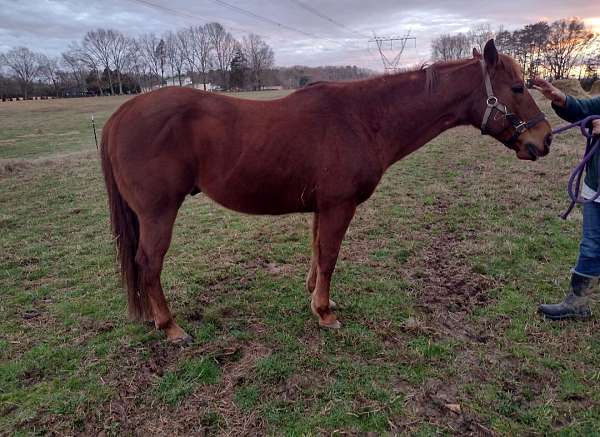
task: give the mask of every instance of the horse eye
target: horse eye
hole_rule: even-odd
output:
[[[512,90],[514,93],[523,94],[524,92],[524,86],[520,85],[518,86],[514,86],[513,85]]]

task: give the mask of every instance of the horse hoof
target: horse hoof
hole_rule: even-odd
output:
[[[319,324],[322,328],[333,329],[339,329],[341,328],[341,324],[339,320],[338,321],[337,319],[332,322],[327,323],[320,321]]]

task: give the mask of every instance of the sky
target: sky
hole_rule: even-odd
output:
[[[403,66],[421,63],[430,58],[430,40],[441,34],[467,31],[474,24],[489,23],[494,29],[501,25],[508,30],[541,20],[553,21],[557,19],[578,16],[600,33],[600,0],[490,0],[483,2],[475,0],[246,0],[22,0],[0,0],[0,53],[21,45],[51,55],[58,55],[74,41],[79,41],[88,30],[100,27],[117,29],[131,36],[149,32],[159,34],[165,31],[213,21],[221,22],[238,38],[251,32],[261,35],[274,49],[276,64],[280,66],[303,65],[356,65],[377,70],[383,69],[376,44],[368,42],[374,35],[385,37],[402,36],[408,32],[417,39],[406,46],[402,61]],[[249,13],[230,8],[226,4],[245,9]],[[388,51],[387,56],[393,56],[394,51]]]

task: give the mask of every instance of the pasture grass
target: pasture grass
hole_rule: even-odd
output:
[[[309,216],[249,217],[226,211],[200,195],[187,200],[180,211],[162,280],[177,321],[195,338],[189,347],[170,346],[152,326],[127,321],[125,298],[119,287],[107,219],[106,203],[99,163],[84,124],[90,108],[107,116],[123,99],[116,98],[29,102],[0,107],[1,120],[11,123],[8,132],[1,128],[0,148],[1,157],[25,159],[49,155],[49,159],[0,175],[0,430],[9,434],[231,434],[408,433],[416,435],[487,434],[513,435],[536,434],[590,435],[600,430],[600,341],[598,321],[548,323],[534,314],[538,303],[562,298],[576,254],[582,215],[578,211],[565,223],[557,215],[566,204],[563,183],[581,149],[576,135],[559,138],[550,156],[536,163],[517,161],[512,153],[470,128],[453,129],[390,169],[373,197],[360,207],[344,242],[332,286],[343,328],[334,332],[319,329],[310,311],[303,281],[309,260]],[[38,138],[36,128],[42,120],[51,131],[54,144]],[[65,152],[79,153],[57,159],[51,156]],[[41,111],[54,104],[63,109]]]

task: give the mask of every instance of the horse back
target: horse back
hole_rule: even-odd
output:
[[[323,92],[300,92],[275,101],[250,101],[183,88],[165,88],[133,99],[117,112],[111,124],[119,132],[115,154],[130,174],[141,173],[144,177],[157,179],[159,185],[184,195],[198,189],[222,205],[237,211],[258,214],[278,214],[319,210],[320,203],[341,201],[350,197],[368,197],[381,177],[381,168],[369,153],[368,145],[332,99],[323,99]]]

